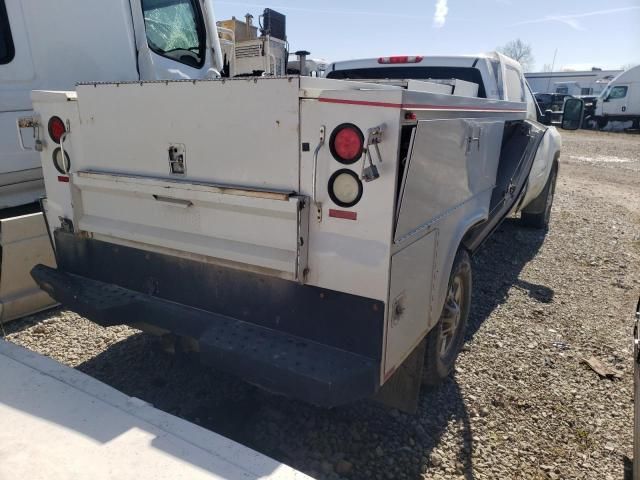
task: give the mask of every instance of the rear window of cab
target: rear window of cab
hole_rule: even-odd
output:
[[[327,78],[338,79],[362,80],[387,79],[412,79],[417,80],[436,79],[441,80],[454,78],[477,84],[479,85],[478,97],[482,98],[486,98],[486,93],[480,70],[473,67],[448,67],[434,66],[430,67],[420,66],[394,66],[390,67],[380,67],[336,70],[332,71],[327,74]]]

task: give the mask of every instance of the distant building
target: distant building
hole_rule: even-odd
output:
[[[595,68],[588,71],[535,72],[525,73],[525,77],[534,93],[560,93],[574,95],[597,95],[602,92],[609,82],[623,70],[603,70]]]

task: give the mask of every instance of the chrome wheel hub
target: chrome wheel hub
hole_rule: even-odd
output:
[[[463,296],[463,283],[461,277],[457,275],[453,279],[449,287],[442,316],[441,323],[440,356],[444,358],[450,353],[455,342],[455,338],[461,318],[461,307]]]

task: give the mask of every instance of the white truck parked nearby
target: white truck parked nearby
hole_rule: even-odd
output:
[[[603,128],[607,125],[609,121],[632,121],[635,128],[640,128],[640,64],[622,72],[610,82],[601,94],[596,101],[595,114],[593,118],[597,122],[599,127]]]
[[[285,34],[283,17],[272,10],[265,11],[264,31],[260,36],[253,28],[251,37],[234,39],[233,32],[217,27],[211,0],[69,0],[63,8],[57,3],[32,0],[0,0],[0,323],[46,308],[54,303],[33,281],[29,274],[31,267],[39,262],[54,265],[53,255],[38,201],[45,194],[37,143],[29,130],[16,129],[16,119],[29,114],[32,107],[30,95],[33,89],[68,90],[83,81],[121,81],[202,79],[251,73],[262,65],[271,65],[269,74],[284,74],[288,52],[281,50],[266,51],[261,45],[284,45],[284,40],[269,37],[272,31],[281,37]],[[59,133],[65,125],[53,124],[45,127]],[[220,45],[220,37],[224,38],[224,50]]]
[[[422,378],[433,384],[448,376],[463,341],[471,295],[471,266],[469,257],[531,190],[532,168],[551,129],[532,118],[520,72],[502,73],[491,63],[493,74],[508,76],[505,91],[471,97],[409,89],[402,86],[318,78],[292,77],[146,82],[86,83],[69,92],[34,92],[32,122],[43,147],[41,155],[47,193],[45,210],[58,267],[36,266],[31,273],[40,286],[63,305],[102,325],[130,324],[174,341],[175,348],[198,351],[202,360],[268,390],[329,407],[376,395],[383,402],[408,410],[415,408]],[[564,112],[566,127],[578,128],[581,118],[580,99]],[[553,195],[543,190],[531,200],[546,205]],[[64,127],[55,136],[45,127],[53,122]]]

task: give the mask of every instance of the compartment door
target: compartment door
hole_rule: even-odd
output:
[[[433,271],[435,262],[438,231],[434,231],[399,252],[393,255],[391,263],[391,279],[386,332],[386,346],[383,372],[385,381],[396,370],[422,339],[427,332],[430,321],[432,299]]]
[[[417,127],[412,148],[402,184],[396,223],[395,242],[399,243],[431,224],[434,224],[448,215],[454,210],[478,195],[488,192],[494,187],[504,125],[504,120],[474,119],[445,119],[420,121]]]
[[[230,266],[299,281],[303,280],[307,256],[308,215],[306,198],[278,191],[241,189],[207,184],[86,171],[80,171],[71,176],[74,187],[74,224],[76,229],[113,243],[131,244],[136,247]]]

